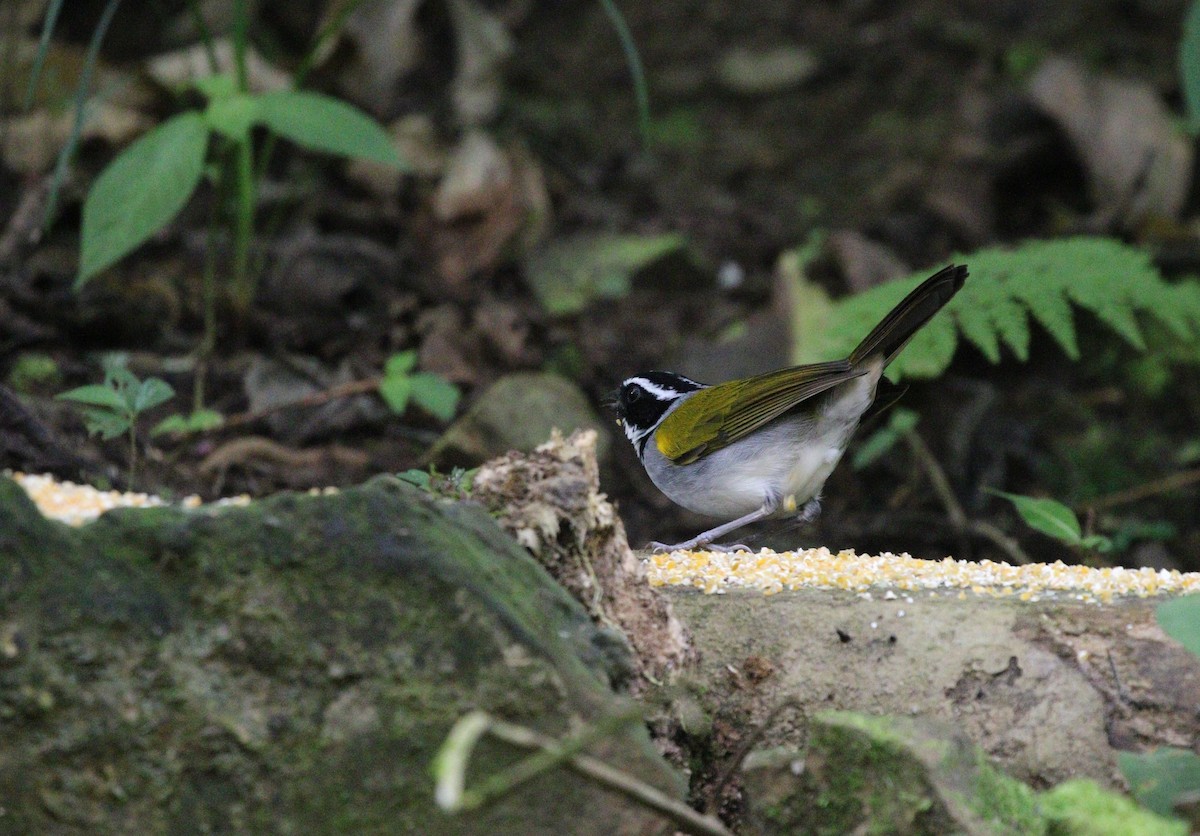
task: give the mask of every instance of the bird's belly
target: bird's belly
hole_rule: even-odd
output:
[[[733,518],[758,510],[769,497],[778,500],[785,511],[794,510],[818,494],[840,458],[848,433],[839,433],[836,439],[813,433],[811,425],[796,421],[781,421],[753,435],[687,465],[675,465],[658,454],[652,443],[647,446],[646,467],[652,481],[674,502],[697,513],[715,517]]]

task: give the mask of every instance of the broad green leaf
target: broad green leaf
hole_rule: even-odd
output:
[[[1014,494],[989,489],[989,492],[1011,501],[1025,522],[1031,527],[1058,540],[1074,545],[1080,545],[1082,541],[1082,533],[1078,519],[1070,508],[1052,499],[1040,498]]]
[[[410,350],[396,353],[390,356],[385,363],[384,370],[384,377],[390,377],[406,375],[413,369],[417,360],[417,355],[415,351]]]
[[[172,434],[184,435],[214,429],[221,426],[224,422],[224,416],[217,411],[205,409],[195,411],[188,415],[176,414],[170,416],[157,424],[151,431],[151,435]]]
[[[136,386],[132,408],[133,414],[138,414],[161,404],[174,397],[174,389],[166,382],[158,378],[149,378]]]
[[[1102,553],[1106,553],[1112,550],[1113,543],[1111,539],[1102,535],[1092,535],[1080,538],[1079,545],[1086,549],[1090,549]]]
[[[649,236],[601,234],[575,236],[553,242],[531,255],[525,265],[526,278],[545,311],[552,315],[566,315],[578,313],[594,300],[620,298],[630,293],[634,274],[661,258],[684,247],[686,239],[676,234]]]
[[[385,129],[367,114],[338,99],[306,91],[282,90],[263,94],[257,98],[257,120],[273,131],[309,149],[345,156],[371,160],[402,169],[406,168]]]
[[[250,129],[258,118],[258,98],[247,94],[236,93],[211,99],[204,113],[205,121],[212,130],[220,133],[237,143],[248,141]]]
[[[210,100],[221,98],[231,97],[239,93],[236,78],[230,73],[219,73],[198,78],[192,82],[192,86]]]
[[[422,372],[411,376],[411,388],[412,399],[425,410],[444,421],[450,420],[453,416],[460,397],[459,389],[439,375],[427,372]]]
[[[398,474],[398,478],[415,486],[425,490],[429,489],[432,477],[429,471],[417,469],[409,469]]]
[[[1156,609],[1156,616],[1159,624],[1166,633],[1181,644],[1195,656],[1200,657],[1200,594],[1172,599],[1161,604]]]
[[[83,407],[84,422],[89,434],[101,436],[105,441],[121,435],[128,431],[131,426],[129,419],[123,414],[110,411],[102,408],[88,407]]]
[[[112,410],[119,412],[124,411],[126,407],[125,401],[117,391],[109,385],[93,384],[76,388],[59,394],[55,398]]]
[[[88,193],[83,210],[80,272],[76,281],[77,287],[127,254],[168,223],[186,204],[202,174],[208,135],[207,123],[199,113],[187,112],[171,118],[132,144],[103,171]]]
[[[394,414],[402,415],[407,408],[412,391],[412,377],[400,375],[398,376],[386,377],[381,380],[378,389],[380,395]]]
[[[1163,816],[1173,816],[1173,803],[1183,795],[1200,792],[1200,757],[1190,750],[1167,747],[1163,747],[1144,754],[1117,752],[1118,766],[1128,781],[1134,798],[1145,807]]]
[[[1179,70],[1184,99],[1187,130],[1194,135],[1200,134],[1200,3],[1194,0],[1191,4],[1183,25],[1183,35],[1179,50]]]

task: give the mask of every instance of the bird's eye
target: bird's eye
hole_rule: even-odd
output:
[[[631,388],[627,395],[627,400],[632,403],[637,401],[641,398],[642,392],[639,388]]]

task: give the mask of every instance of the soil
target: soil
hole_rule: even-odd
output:
[[[787,352],[773,310],[775,262],[820,229],[828,238],[809,272],[836,295],[859,289],[875,275],[862,260],[924,270],[982,246],[1079,231],[1095,220],[1085,172],[1070,142],[1024,93],[1031,68],[1048,55],[1072,56],[1094,70],[1140,80],[1177,112],[1182,104],[1175,59],[1187,3],[847,2],[795,3],[665,2],[620,4],[650,79],[652,145],[641,142],[628,63],[600,2],[514,3],[491,5],[516,45],[504,75],[503,105],[488,129],[529,182],[544,183],[550,209],[543,228],[549,242],[580,232],[683,233],[693,255],[691,268],[566,317],[544,314],[525,279],[525,247],[512,204],[443,224],[431,208],[437,178],[409,175],[395,191],[373,192],[341,166],[282,150],[262,187],[256,252],[265,267],[257,304],[241,322],[223,310],[217,352],[202,370],[192,359],[202,331],[201,279],[212,193],[207,187],[162,234],[76,294],[80,201],[95,174],[120,150],[101,141],[84,143],[49,231],[32,235],[50,175],[21,176],[0,166],[0,216],[9,235],[0,251],[0,379],[22,392],[0,414],[0,467],[52,471],[68,478],[128,485],[127,443],[88,438],[77,410],[51,397],[67,388],[98,381],[97,352],[124,350],[135,373],[165,378],[189,404],[202,371],[204,404],[241,423],[185,440],[142,435],[140,489],[205,497],[357,483],[373,473],[421,467],[443,424],[416,409],[394,417],[369,392],[259,417],[253,395],[275,385],[304,396],[374,378],[394,352],[416,349],[423,365],[462,386],[467,405],[504,372],[548,368],[568,373],[597,406],[627,374],[655,367],[704,368],[703,347],[736,330],[752,336],[737,363],[770,365]],[[967,513],[1010,530],[1034,558],[1050,550],[979,485],[1079,499],[1155,482],[1193,434],[1200,406],[1194,366],[1168,366],[1168,387],[1146,396],[1137,357],[1081,321],[1085,361],[1069,365],[1048,341],[1036,336],[1030,363],[993,366],[964,348],[945,379],[881,394],[884,407],[900,399],[924,416],[921,427]],[[1004,557],[992,544],[954,535],[926,477],[899,446],[865,471],[843,465],[829,483],[824,515],[813,529],[751,535],[918,553]],[[1087,524],[1127,533],[1115,561],[1197,569],[1196,482],[1122,505]],[[418,18],[429,34],[424,60],[391,100],[367,103],[379,117],[426,114],[446,148],[460,135],[449,101],[451,31],[444,12],[429,3]],[[633,543],[687,536],[706,524],[658,495],[619,436],[601,481],[620,508]],[[736,92],[721,72],[732,51],[799,50],[812,68],[803,78],[766,93]],[[1098,230],[1148,246],[1169,275],[1198,269],[1194,229],[1113,222]],[[262,3],[256,39],[285,51],[320,3]],[[118,18],[107,56],[114,66],[133,69],[166,38],[164,27],[130,36]],[[76,3],[59,36],[85,43],[103,2]],[[54,358],[55,374],[17,387],[11,374],[31,351]],[[327,68],[312,83],[334,90],[337,69]],[[870,417],[859,437],[880,426]]]

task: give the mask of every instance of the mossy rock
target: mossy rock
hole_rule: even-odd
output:
[[[988,764],[985,754],[961,736],[923,721],[906,718],[881,718],[847,712],[825,712],[814,718],[807,750],[787,757],[780,749],[747,759],[745,771],[753,832],[830,834],[865,833],[940,834],[955,833],[1033,835],[1046,833],[1046,824],[1039,811],[1034,791]]]
[[[1165,818],[1139,806],[1132,800],[1099,786],[1096,782],[1085,779],[1077,779],[1058,785],[1040,796],[1043,811],[1049,823],[1049,836],[1186,836],[1189,826],[1180,820]]]
[[[430,761],[456,718],[475,708],[556,736],[629,707],[611,688],[630,669],[623,639],[595,628],[579,605],[477,507],[445,504],[389,477],[330,496],[283,495],[242,508],[192,512],[169,508],[114,511],[77,530],[43,519],[17,485],[0,477],[0,805],[0,831],[118,833],[601,833],[643,831],[657,819],[562,768],[543,775],[481,812],[450,818],[434,807]],[[591,750],[677,798],[683,793],[680,782],[636,725]],[[477,748],[468,779],[477,780],[525,754],[493,740]]]

